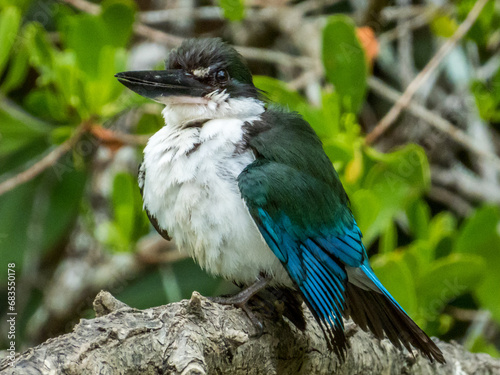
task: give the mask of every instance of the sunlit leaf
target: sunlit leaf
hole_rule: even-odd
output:
[[[101,13],[100,17],[103,21],[106,31],[105,35],[108,39],[109,46],[118,47],[125,47],[127,44],[132,34],[134,21],[136,4],[131,0],[106,0],[102,2],[101,9]]]
[[[19,27],[20,27],[21,17],[20,11],[15,6],[10,6],[3,9],[0,13],[0,77],[3,72],[9,58],[11,50],[15,43]]]
[[[352,209],[357,222],[364,235],[364,243],[368,246],[375,238],[379,231],[378,227],[375,225],[382,209],[381,202],[372,190],[364,189],[360,189],[350,195]]]
[[[411,272],[400,253],[390,253],[380,256],[376,256],[371,259],[372,266],[377,276],[385,287],[404,309],[409,315],[413,316],[417,309],[417,298],[415,292],[414,280]]]
[[[447,302],[465,293],[474,289],[482,280],[485,263],[481,257],[473,255],[459,254],[454,254],[449,256],[435,261],[426,269],[421,274],[418,280],[417,286],[417,290],[419,314],[420,319],[429,320],[433,319]]]
[[[416,238],[425,239],[429,237],[429,224],[431,215],[429,206],[425,202],[421,200],[417,200],[407,208],[407,215],[409,227],[410,231],[414,234]]]
[[[433,18],[430,25],[433,32],[437,35],[447,38],[451,37],[455,32],[458,27],[456,20],[449,17],[448,15],[440,14]]]
[[[244,4],[244,0],[219,0],[218,2],[223,11],[225,18],[231,21],[241,21],[244,17],[245,9]]]
[[[497,228],[500,221],[500,211],[498,207],[490,206],[486,206],[474,212],[474,215],[467,219],[461,229],[455,244],[455,251],[459,253],[466,253],[479,254],[487,258],[493,258],[500,257],[486,245],[499,238]]]
[[[342,96],[344,107],[353,112],[358,112],[363,102],[366,91],[367,65],[364,51],[356,35],[356,31],[354,23],[351,18],[343,15],[336,15],[328,18],[327,23],[323,31],[322,52],[322,58],[328,80],[335,86],[335,90]]]
[[[50,128],[48,125],[24,112],[19,108],[4,101],[0,101],[0,156],[4,157],[8,154],[17,150],[34,141],[43,139],[48,135]]]
[[[300,105],[306,103],[305,99],[301,97],[298,93],[289,89],[284,82],[270,77],[257,75],[253,77],[254,83],[257,88],[263,91],[265,95],[271,102],[279,104],[285,108],[289,109],[294,110]]]
[[[377,219],[365,234],[367,241],[371,241],[384,230],[387,225],[394,220],[395,215],[404,210],[423,194],[427,190],[430,185],[430,171],[427,159],[424,152],[419,146],[413,145],[408,145],[404,149],[388,154],[379,154],[372,150],[367,150],[368,156],[377,162],[369,169],[362,186],[363,188],[373,191],[380,203],[381,207]]]
[[[15,53],[12,56],[11,61],[4,80],[0,87],[1,92],[8,92],[19,87],[23,82],[28,74],[29,66],[29,54],[25,44],[18,43],[14,48],[17,48]]]
[[[363,156],[360,149],[356,149],[354,152],[354,158],[348,162],[345,171],[345,176],[346,182],[351,184],[356,182],[359,178],[360,179],[363,172],[364,165],[363,164]]]
[[[497,294],[494,292],[500,284],[500,274],[498,271],[498,264],[500,264],[500,235],[498,231],[498,227],[500,222],[500,211],[498,207],[490,206],[486,206],[478,210],[464,223],[458,235],[455,245],[455,251],[461,254],[470,254],[481,256],[485,261],[485,265],[482,270],[483,282],[477,287],[476,292],[477,296],[483,307],[490,310],[494,319],[500,323],[500,307]]]
[[[133,195],[134,193],[133,182],[129,175],[124,173],[119,173],[114,177],[112,197],[115,219],[119,227],[119,229],[123,234],[125,238],[130,239],[132,235],[134,223],[134,216]]]
[[[394,223],[389,223],[391,224],[387,225],[380,239],[379,246],[379,253],[384,254],[392,252],[397,246],[397,231],[396,227]]]
[[[1,196],[0,197],[0,246],[2,250],[2,261],[6,263],[16,263],[16,272],[20,273],[24,263],[25,252],[28,246],[29,240],[27,233],[26,219],[30,217],[33,207],[34,193],[37,185],[33,181],[17,188]],[[7,267],[0,267],[0,280],[7,280]]]

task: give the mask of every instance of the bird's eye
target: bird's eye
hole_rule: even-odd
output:
[[[225,70],[217,70],[219,71],[215,72],[215,78],[217,82],[221,84],[226,83],[229,79],[229,75],[227,71]]]

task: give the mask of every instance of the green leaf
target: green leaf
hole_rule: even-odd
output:
[[[468,254],[480,256],[485,260],[485,266],[482,270],[483,282],[476,288],[476,294],[483,308],[490,310],[494,319],[500,324],[500,303],[498,303],[498,296],[495,292],[500,284],[500,274],[497,267],[500,263],[500,235],[497,228],[500,222],[500,208],[493,206],[486,206],[477,210],[472,217],[468,218],[462,227],[456,241],[454,250],[458,253],[466,255]]]
[[[458,27],[456,20],[451,18],[445,14],[441,14],[434,17],[430,25],[432,30],[436,35],[447,38],[451,37],[455,32]]]
[[[369,237],[366,235],[374,232],[373,228],[376,222],[382,208],[380,200],[372,190],[360,189],[350,196],[351,200],[352,210],[359,226],[364,236],[364,242],[367,247],[374,239],[374,234]]]
[[[337,139],[341,132],[341,121],[342,114],[341,99],[336,92],[328,93],[324,92],[322,96],[322,111],[324,114],[324,120],[314,126],[314,128],[323,141],[329,141]],[[342,129],[343,131],[348,129]]]
[[[488,259],[495,259],[499,256],[486,245],[498,239],[498,235],[497,228],[500,221],[500,210],[494,206],[486,206],[477,210],[474,215],[467,219],[461,229],[455,244],[455,252],[460,253],[466,253],[479,254]]]
[[[339,139],[330,141],[323,146],[326,153],[330,159],[334,164],[340,162],[344,165],[353,159],[354,154],[352,144],[348,144],[342,141],[339,136]],[[338,172],[340,168],[336,168]]]
[[[425,239],[429,237],[429,225],[431,213],[428,205],[424,200],[419,199],[409,206],[406,212],[408,220],[409,228],[412,234],[414,234],[416,238],[421,239]]]
[[[259,75],[253,77],[253,80],[256,87],[264,92],[267,97],[272,102],[280,104],[284,107],[290,110],[296,110],[301,105],[305,104],[306,102],[304,98],[296,92],[289,90],[287,86],[284,82],[277,79],[265,76],[257,76]]]
[[[48,88],[43,88],[41,89],[35,89],[28,93],[23,103],[26,109],[32,114],[38,118],[49,121],[63,122],[69,118],[69,108],[62,95],[56,93],[52,90]]]
[[[103,67],[99,65],[103,57],[103,50],[106,46],[118,49],[125,47],[129,40],[132,33],[134,17],[134,10],[135,6],[133,2],[128,0],[108,0],[103,2],[101,9],[102,13],[98,15],[81,14],[62,17],[59,23],[59,27],[64,46],[75,53],[77,65],[90,77],[99,78],[99,73],[102,72]],[[108,61],[109,68],[115,67],[114,58]],[[110,58],[110,53],[106,52],[106,57]]]
[[[352,112],[356,113],[361,109],[366,91],[367,70],[368,70],[364,51],[356,35],[355,25],[350,17],[342,15],[336,15],[328,18],[327,23],[323,31],[322,52],[322,58],[328,80],[335,86],[335,90],[341,95],[345,108]]]
[[[429,268],[430,264],[434,261],[434,249],[431,245],[428,240],[416,240],[409,244],[406,252],[412,259],[413,265],[412,269],[414,273],[414,278],[418,277],[420,270],[424,270]]]
[[[325,117],[325,113],[323,109],[314,107],[306,103],[300,104],[294,110],[300,113],[303,117],[311,126],[322,140],[328,142],[333,138],[332,135],[333,128],[335,125],[332,121],[331,125]]]
[[[0,245],[2,256],[2,261],[4,264],[11,263],[16,263],[16,273],[20,274],[23,265],[25,252],[28,245],[28,239],[26,222],[31,215],[33,208],[33,200],[36,184],[34,180],[0,196],[0,232]],[[7,278],[7,267],[0,267],[0,279],[3,284]]]
[[[113,181],[112,198],[114,219],[105,226],[97,229],[97,234],[101,241],[109,245],[116,250],[123,251],[130,251],[133,245],[138,239],[149,231],[149,221],[146,215],[142,209],[142,201],[137,184],[136,178],[127,173],[117,173]]]
[[[414,315],[417,309],[417,298],[415,292],[415,286],[411,271],[404,260],[402,253],[393,252],[386,254],[372,257],[371,262],[372,267],[377,276],[386,288],[396,300],[410,316]]]
[[[218,2],[223,11],[225,18],[231,21],[241,21],[244,17],[245,9],[244,4],[244,0],[219,0]]]
[[[87,98],[86,103],[87,109],[89,113],[94,114],[111,116],[116,114],[119,109],[114,103],[123,90],[123,86],[114,78],[114,74],[118,71],[123,71],[126,67],[126,54],[125,50],[109,46],[104,46],[101,51],[98,62],[96,63],[98,71],[96,77],[87,79],[84,82],[85,97]]]
[[[43,81],[41,83],[42,85],[48,83],[52,77],[48,70],[52,68],[54,60],[55,51],[48,39],[47,33],[41,25],[37,23],[29,23],[26,27],[24,35],[26,45],[29,51],[30,61],[44,76],[40,77]]]
[[[476,353],[485,353],[495,358],[500,358],[500,352],[494,344],[489,341],[491,340],[486,339],[482,333],[481,335],[474,337],[473,342],[468,342],[463,345],[470,351]]]
[[[426,321],[435,319],[440,310],[451,300],[467,292],[472,290],[480,283],[484,273],[485,262],[481,257],[473,255],[461,254],[452,254],[452,255],[433,261],[430,267],[422,271],[417,283],[417,290],[419,314],[419,318]]]
[[[48,170],[47,183],[41,186],[46,191],[49,202],[43,221],[45,223],[41,245],[41,248],[46,251],[52,249],[68,231],[77,216],[84,190],[86,178],[86,171],[76,169],[71,160],[71,155],[66,155],[55,164],[64,164],[64,169],[52,168]]]
[[[18,8],[10,6],[3,9],[0,13],[0,76],[2,75],[5,67],[10,56],[11,51],[13,46],[14,46],[21,21],[21,14]]]
[[[115,219],[118,225],[120,231],[126,239],[131,239],[134,225],[134,207],[133,203],[134,199],[133,182],[130,175],[125,173],[118,173],[115,177],[113,183],[112,199]]]
[[[492,30],[496,30],[498,25],[493,24],[494,16],[499,13],[495,11],[496,1],[487,1],[484,7],[466,35],[466,37],[475,41],[478,46],[486,46],[488,41],[488,37],[492,34]],[[472,9],[476,2],[476,0],[459,0],[457,6],[457,11],[459,18],[460,23],[465,19]]]
[[[473,82],[471,86],[471,90],[474,95],[476,104],[482,119],[493,122],[500,122],[500,68],[493,78],[488,84],[480,81]]]
[[[344,171],[344,179],[347,184],[352,185],[359,181],[363,175],[365,166],[364,165],[364,160],[363,155],[359,146],[354,148],[353,157],[347,164]]]
[[[156,132],[162,128],[165,124],[164,118],[160,116],[161,109],[156,114],[150,113],[143,113],[136,125],[136,134],[152,134]]]
[[[397,244],[397,231],[396,226],[394,222],[387,225],[380,239],[379,246],[379,253],[384,254],[392,252],[396,248]]]
[[[24,81],[28,73],[29,67],[29,56],[27,48],[24,44],[19,43],[15,48],[17,48],[16,53],[12,57],[9,67],[6,73],[6,77],[1,85],[0,90],[5,93],[13,90],[19,87]]]
[[[105,0],[101,6],[101,13],[100,17],[104,22],[106,33],[105,35],[109,44],[114,47],[125,47],[132,35],[135,15],[135,3],[131,0]]]
[[[440,212],[433,217],[430,224],[429,237],[430,242],[433,246],[437,246],[445,237],[450,237],[454,235],[456,230],[457,222],[456,218],[452,214],[448,212]]]
[[[35,118],[30,116],[15,106],[9,104],[5,101],[0,101],[0,157],[4,157],[9,154],[18,150],[34,141],[40,141],[46,137],[49,133],[50,127],[46,124]]]
[[[423,149],[416,145],[409,145],[400,150],[389,154],[380,154],[372,149],[366,149],[367,156],[374,161],[378,161],[370,168],[361,187],[373,191],[380,203],[381,207],[377,219],[364,235],[369,243],[384,230],[388,224],[394,220],[395,215],[404,210],[424,193],[430,185],[430,172],[428,163]]]
[[[79,68],[92,78],[97,75],[97,62],[103,46],[107,44],[106,26],[101,19],[97,16],[82,13],[76,16],[66,17],[62,22],[61,36],[65,47],[75,53],[77,63]],[[120,32],[118,29],[116,32]]]
[[[0,9],[3,8],[9,7],[10,6],[14,6],[18,8],[18,9],[22,9],[24,11],[30,4],[33,0],[0,0]]]
[[[497,324],[500,324],[500,306],[497,291],[500,284],[500,274],[498,271],[498,263],[499,265],[498,258],[496,264],[491,264],[487,263],[487,266],[482,271],[483,280],[477,287],[475,291],[478,300],[482,308],[490,311]],[[500,246],[497,244],[492,244],[492,247],[500,254]]]

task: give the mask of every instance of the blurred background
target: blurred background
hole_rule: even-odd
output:
[[[160,68],[169,51],[187,37],[218,36],[237,46],[255,75],[255,83],[272,100],[301,113],[315,128],[350,197],[376,274],[414,320],[429,334],[445,340],[457,340],[469,349],[499,356],[500,342],[500,155],[500,1],[489,0],[395,0],[309,0],[297,1],[275,0],[111,0],[89,2],[85,0],[0,0],[0,317],[0,349],[8,349],[8,270],[15,269],[16,351],[20,351],[71,330],[80,318],[93,318],[92,300],[101,289],[108,290],[123,302],[140,309],[189,298],[194,289],[205,295],[218,295],[235,289],[229,282],[211,277],[155,232],[143,211],[136,176],[146,139],[163,125],[160,106],[128,91],[115,80],[114,73],[129,70]]]

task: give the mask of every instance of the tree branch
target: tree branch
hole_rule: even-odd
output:
[[[98,317],[91,320],[82,319],[73,332],[50,340],[17,356],[12,363],[7,357],[0,364],[0,370],[4,374],[85,374],[108,373],[119,374],[130,373],[153,374],[163,373],[174,374],[330,374],[334,373],[437,374],[464,373],[491,374],[500,372],[500,361],[485,354],[471,354],[457,344],[438,343],[447,360],[445,365],[431,363],[417,353],[410,354],[398,350],[386,340],[381,341],[362,331],[350,321],[346,323],[346,332],[351,345],[345,363],[340,363],[337,357],[328,351],[320,330],[307,311],[308,328],[304,334],[282,318],[274,319],[261,317],[265,327],[263,336],[257,338],[252,336],[255,329],[242,310],[213,303],[195,292],[189,300],[144,310],[133,309],[119,301],[106,292],[100,292],[93,303]]]
[[[438,67],[441,62],[464,36],[474,23],[484,7],[489,0],[478,0],[475,4],[462,24],[458,28],[451,38],[446,41],[424,68],[413,80],[408,86],[403,94],[387,114],[383,117],[372,131],[366,138],[366,143],[371,144],[375,142],[392,124],[397,118],[402,110],[409,105],[414,95],[431,74]]]
[[[453,124],[425,107],[414,102],[409,102],[406,109],[412,114],[426,121],[429,125],[442,132],[469,151],[488,160],[494,165],[497,170],[500,170],[500,158],[495,154],[486,150],[480,145],[468,136],[465,132],[453,125]],[[377,94],[382,96],[389,100],[396,102],[401,97],[399,92],[395,90],[376,77],[368,77],[368,86]]]
[[[89,123],[85,122],[80,125],[73,133],[71,137],[54,149],[40,160],[24,171],[7,180],[0,183],[0,196],[20,185],[31,180],[56,163],[60,158],[74,147],[80,139],[82,135],[86,133],[90,125]]]

